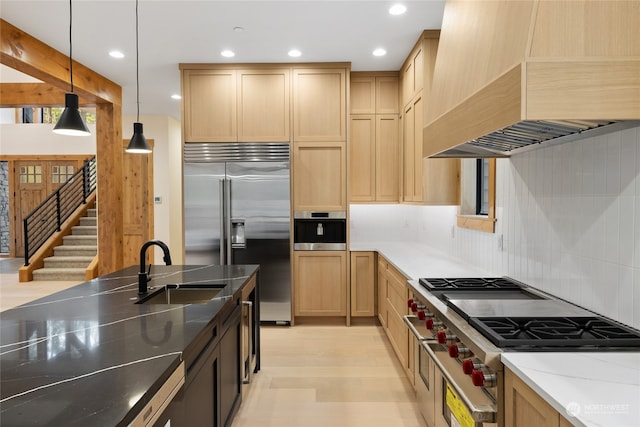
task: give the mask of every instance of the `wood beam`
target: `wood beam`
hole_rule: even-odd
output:
[[[8,66],[66,91],[70,91],[69,57],[47,45],[2,19],[0,19],[0,63]],[[80,96],[88,99],[97,98],[99,102],[103,102],[122,105],[122,91],[120,86],[74,60],[73,68],[74,92]]]
[[[54,86],[44,83],[2,83],[0,86],[0,108],[44,107],[64,107],[66,91]],[[96,105],[96,100],[94,96],[92,101],[82,98],[79,99],[79,104],[84,107]]]

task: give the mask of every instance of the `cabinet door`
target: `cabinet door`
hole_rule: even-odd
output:
[[[404,119],[403,144],[404,160],[403,200],[409,202],[423,202],[422,148],[423,135],[422,132],[422,119],[423,108],[422,97],[418,96],[409,104],[405,110]]]
[[[228,324],[222,326],[227,328],[219,343],[220,353],[220,394],[219,398],[220,418],[220,426],[231,426],[232,419],[240,405],[241,399],[241,389],[242,383],[240,362],[241,356],[240,352],[241,340],[241,309],[238,304],[226,321]]]
[[[403,122],[403,201],[408,202],[412,202],[415,191],[415,165],[414,158],[415,136],[414,127],[415,129],[415,111],[412,103],[404,111]]]
[[[388,337],[403,368],[406,370],[410,367],[409,344],[409,330],[404,322],[403,317],[407,312],[407,303],[409,292],[405,284],[406,278],[389,264],[387,271],[387,299],[388,315],[387,319],[388,325]]]
[[[289,108],[290,98],[289,88],[290,73],[289,69],[266,69],[262,70],[238,70],[238,142],[288,142],[290,138],[290,112]]]
[[[459,204],[460,166],[461,168],[460,159],[435,159],[425,158],[423,161],[423,167],[424,203],[427,205],[449,205],[453,206]]]
[[[294,255],[294,270],[295,316],[345,316],[347,291],[346,280],[346,265],[347,253],[343,251],[296,251]]]
[[[511,371],[505,368],[505,425],[521,427],[558,427],[560,423],[560,416],[557,411]]]
[[[344,142],[327,142],[323,143],[303,142],[293,142],[293,209],[301,211],[346,211],[346,155]]]
[[[400,175],[399,168],[400,162],[399,131],[398,118],[397,114],[391,114],[387,115],[376,115],[376,120],[375,183],[375,200],[383,202],[398,202],[400,190]]]
[[[372,114],[376,113],[376,76],[360,76],[358,77],[351,77],[350,84],[350,114]]]
[[[220,394],[219,381],[219,358],[220,354],[219,350],[219,346],[210,344],[203,352],[194,366],[189,369],[185,385],[183,405],[184,409],[183,417],[185,426],[219,426],[219,418],[218,403]]]
[[[375,261],[374,252],[351,252],[351,263],[350,267],[351,277],[350,283],[351,299],[351,317],[375,316]]]
[[[381,256],[378,256],[377,273],[377,293],[378,301],[377,306],[378,318],[384,330],[387,328],[387,280],[386,276],[387,272],[387,264]]]
[[[361,202],[374,201],[376,198],[376,165],[377,154],[376,145],[376,116],[372,114],[367,115],[352,115],[350,122],[350,139],[349,143],[350,155],[350,167],[349,171],[350,181],[350,200],[353,202]],[[390,158],[385,161],[392,161]]]
[[[294,69],[293,73],[294,131],[294,141],[346,141],[346,69]]]
[[[397,114],[399,111],[399,97],[398,78],[393,76],[377,76],[375,82],[375,112],[378,114]]]
[[[185,142],[237,142],[236,82],[236,72],[232,70],[183,70],[183,83],[184,121],[183,126]]]

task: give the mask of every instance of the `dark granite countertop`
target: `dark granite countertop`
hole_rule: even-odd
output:
[[[49,296],[0,313],[0,424],[4,427],[21,426],[107,426],[126,425],[182,361],[185,348],[205,329],[230,298],[215,299],[206,304],[178,305],[133,304],[138,299],[137,266],[132,266],[109,275],[98,278]],[[258,265],[218,266],[167,266],[153,265],[149,285],[155,287],[166,284],[229,283],[221,296],[236,294],[257,270]]]

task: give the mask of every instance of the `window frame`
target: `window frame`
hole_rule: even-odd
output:
[[[471,215],[461,214],[461,207],[458,205],[457,226],[461,228],[465,228],[490,233],[495,233],[495,224],[496,220],[495,213],[495,193],[496,171],[496,158],[489,158],[489,173],[488,196],[488,215]]]

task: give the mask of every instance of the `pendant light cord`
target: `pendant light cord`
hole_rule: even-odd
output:
[[[140,122],[139,117],[140,106],[139,97],[139,50],[138,43],[139,45],[138,38],[138,0],[136,0],[136,89],[137,95],[136,99],[137,109],[137,117],[135,121]]]
[[[73,78],[73,71],[72,48],[72,0],[69,0],[69,5],[70,5],[69,9],[70,13],[69,30],[69,42],[70,46],[69,53],[69,61],[70,65],[69,67],[70,71],[70,75],[71,93],[75,92],[74,91]]]

